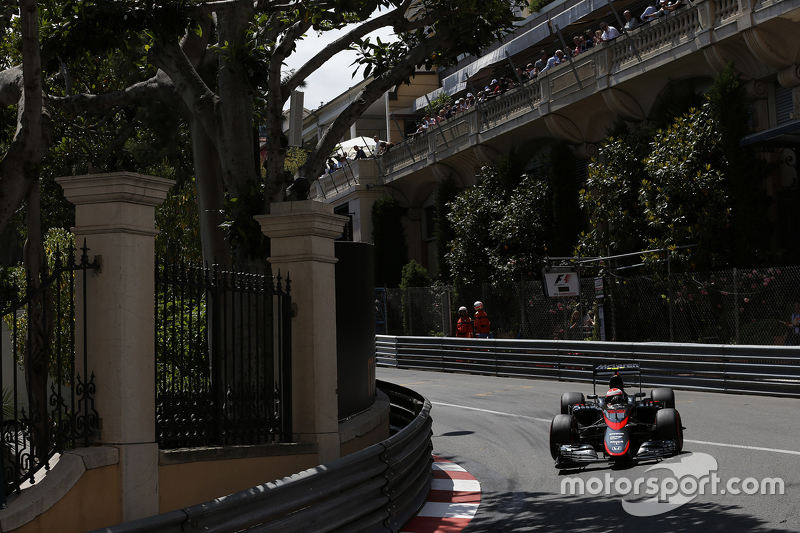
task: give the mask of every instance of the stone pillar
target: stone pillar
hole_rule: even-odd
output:
[[[338,430],[336,330],[334,269],[335,265],[334,239],[340,235],[349,218],[333,214],[333,205],[312,201],[298,201],[271,204],[271,214],[254,217],[260,224],[264,234],[270,238],[271,254],[269,260],[274,274],[289,275],[291,282],[291,296],[295,312],[292,324],[292,422],[294,438],[299,441],[318,442],[320,464],[340,457],[340,444]]]
[[[118,447],[120,455],[120,486],[123,522],[157,514],[159,510],[158,485],[158,447],[155,439],[154,278],[155,207],[164,201],[173,181],[134,173],[121,172],[57,178],[67,199],[76,206],[76,224],[73,230],[78,248],[86,238],[90,261],[99,255],[100,269],[90,273],[86,283],[88,322],[86,343],[90,371],[94,372],[96,387],[95,406],[100,418],[100,444]],[[82,331],[82,309],[76,309],[77,331]],[[82,276],[78,276],[76,291],[82,291]]]

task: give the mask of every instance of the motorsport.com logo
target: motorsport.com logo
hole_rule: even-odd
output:
[[[623,510],[632,515],[642,517],[654,516],[671,511],[693,500],[699,495],[723,495],[727,494],[738,495],[783,495],[785,490],[784,480],[780,478],[764,478],[760,481],[751,477],[745,478],[731,477],[724,484],[716,472],[718,468],[716,459],[706,453],[694,453],[681,456],[679,462],[669,463],[660,463],[649,468],[645,472],[662,469],[671,470],[673,475],[662,479],[657,477],[639,478],[632,481],[624,476],[615,478],[608,472],[603,478],[592,477],[585,480],[578,477],[567,477],[561,480],[561,495],[568,495],[610,495],[614,493],[621,495]],[[633,501],[624,497],[652,496],[651,498]]]

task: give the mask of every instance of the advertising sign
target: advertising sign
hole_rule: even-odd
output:
[[[557,270],[553,269],[548,270],[543,270],[543,284],[545,291],[547,297],[571,297],[580,295],[580,284],[579,277],[576,271],[571,269],[561,269]]]

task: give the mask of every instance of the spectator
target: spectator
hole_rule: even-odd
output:
[[[496,96],[500,95],[502,91],[501,92],[501,87],[499,82],[497,79],[493,79],[491,83],[491,90],[493,95]]]
[[[574,47],[571,51],[573,57],[579,55],[582,51],[582,46],[581,39],[578,35],[573,38]]]
[[[468,93],[466,97],[466,100],[464,106],[465,109],[468,109],[473,106],[475,102],[475,98],[472,93]]]
[[[548,59],[547,54],[545,50],[541,50],[540,55],[540,59],[535,63],[534,67],[537,73],[541,73],[544,69],[548,63]]]
[[[623,14],[626,22],[624,26],[624,30],[629,31],[635,29],[639,24],[639,20],[633,16],[629,10],[625,10]]]
[[[618,30],[614,27],[610,26],[604,21],[601,25],[602,34],[601,35],[601,42],[606,42],[610,41],[614,39],[620,35]]]
[[[515,70],[516,75],[519,82],[519,83],[523,83],[529,79],[527,71],[517,67]]]
[[[532,63],[528,63],[526,67],[526,70],[528,74],[529,79],[533,79],[537,77],[538,72],[535,67]]]
[[[453,108],[452,104],[447,104],[445,107],[445,116],[447,119],[452,118],[453,114]]]
[[[661,11],[665,14],[667,14],[677,9],[683,5],[683,0],[670,0],[662,7]]]
[[[660,10],[661,4],[659,0],[655,0],[655,2],[647,7],[643,13],[640,17],[640,20],[645,23],[653,20],[662,14],[663,14]]]
[[[478,93],[477,100],[480,104],[481,103],[485,102],[486,98],[484,91],[479,91]]]
[[[586,33],[584,41],[584,45],[585,49],[587,49],[591,48],[596,44],[595,37],[595,33],[591,30],[587,30]]]
[[[361,147],[360,146],[356,146],[354,147],[355,153],[355,160],[364,159],[368,158],[367,157],[365,153]]]
[[[548,59],[547,63],[544,68],[540,71],[544,72],[557,65],[564,61],[564,53],[560,50],[556,50],[554,56]]]
[[[446,112],[445,108],[441,108],[443,109],[440,109],[438,117],[438,122],[441,123],[447,120]]]
[[[593,47],[593,41],[590,37],[587,41],[586,35],[582,35],[580,38],[581,46],[581,51],[582,53],[587,51],[588,50]]]
[[[375,144],[373,152],[373,156],[377,157],[379,154],[380,148],[381,146],[381,142],[378,134],[377,134],[373,137],[373,142],[374,140]]]
[[[595,45],[599,44],[603,41],[601,39],[602,33],[600,30],[596,30],[594,35],[593,40]]]

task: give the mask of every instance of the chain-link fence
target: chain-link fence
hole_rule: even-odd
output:
[[[607,340],[631,341],[745,344],[800,344],[800,326],[789,326],[793,319],[800,323],[800,303],[795,311],[795,303],[800,301],[800,266],[697,273],[683,273],[664,276],[606,277],[605,282],[605,299],[595,301],[594,279],[585,277],[581,282],[582,297],[545,298],[540,280],[523,281],[501,285],[484,284],[456,287],[387,289],[385,301],[386,332],[390,335],[440,336],[454,334],[458,308],[463,305],[473,314],[473,302],[482,301],[491,321],[492,335],[499,338],[566,339],[600,338],[598,328],[585,327],[583,315],[591,312],[593,316],[603,306],[605,336]]]

